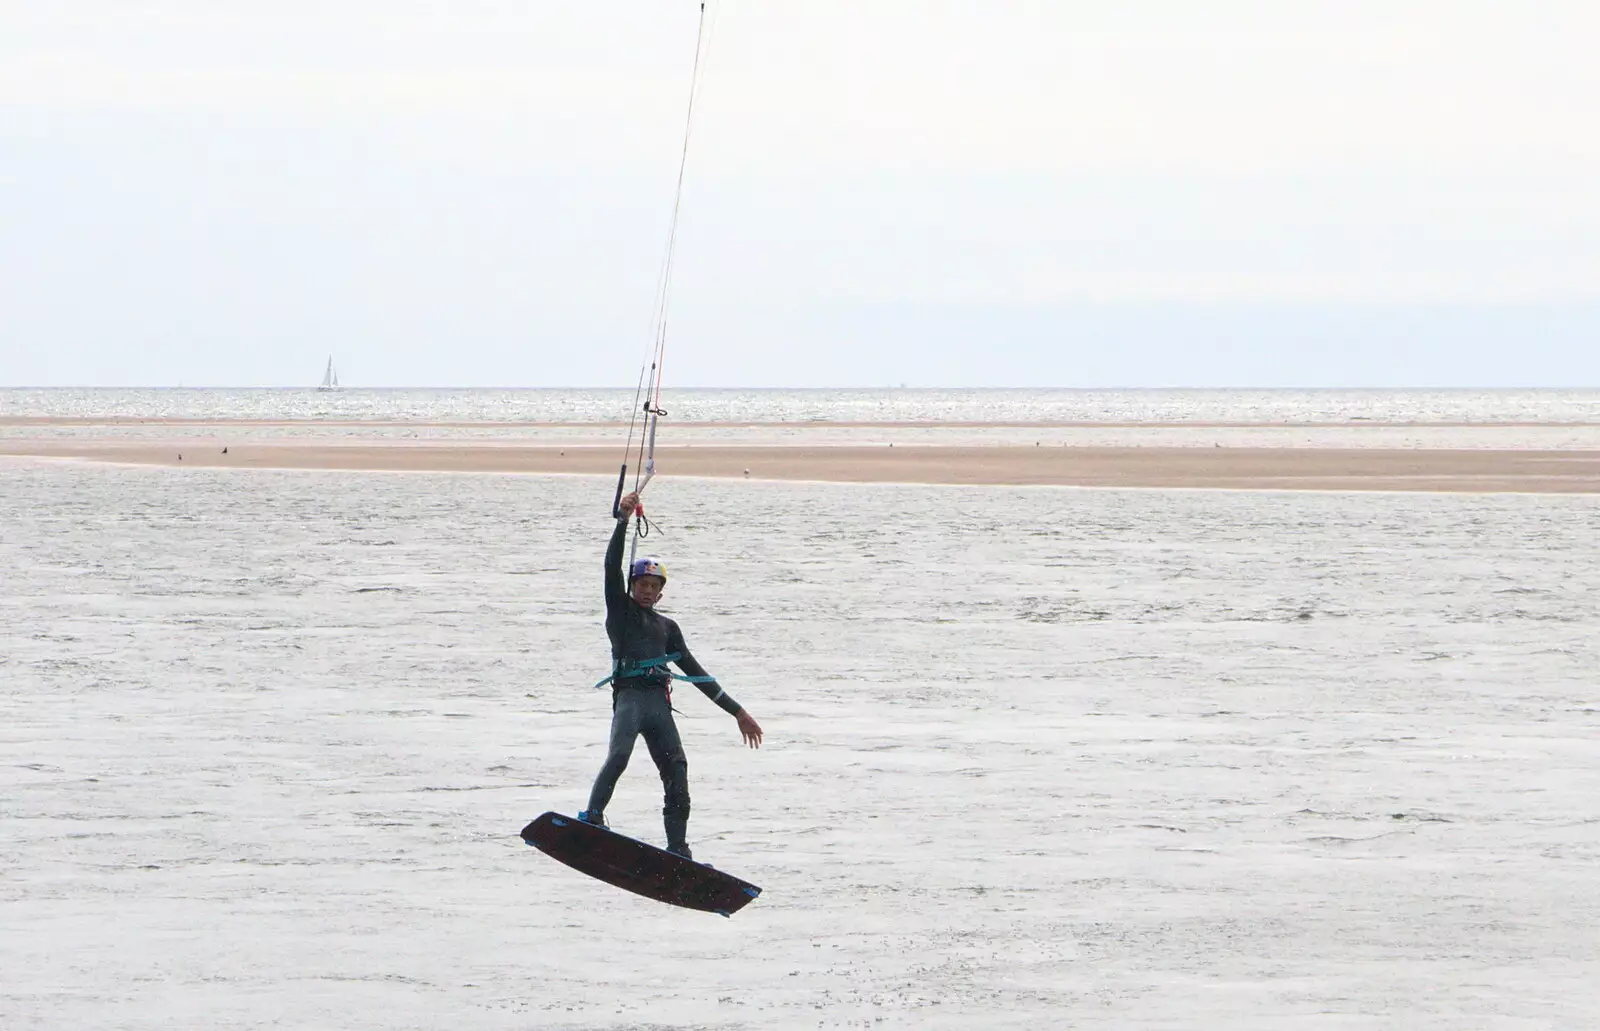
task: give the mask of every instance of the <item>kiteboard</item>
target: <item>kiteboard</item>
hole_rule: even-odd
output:
[[[521,830],[523,841],[579,872],[653,900],[690,909],[732,916],[760,894],[761,888],[709,866],[600,827],[558,813],[546,812]]]

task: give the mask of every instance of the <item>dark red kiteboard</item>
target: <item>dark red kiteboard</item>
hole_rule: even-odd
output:
[[[527,843],[569,866],[599,880],[661,902],[730,917],[760,894],[761,889],[733,876],[650,845],[561,814],[546,812],[522,829],[521,836]]]

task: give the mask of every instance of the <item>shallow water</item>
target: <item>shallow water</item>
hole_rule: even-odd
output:
[[[764,422],[665,426],[659,442],[675,446],[993,446],[1474,449],[1600,450],[1600,422],[1578,424],[1453,425],[1242,426],[1174,425],[1039,426],[976,424],[944,425],[844,425]],[[289,425],[207,424],[0,424],[0,440],[140,443],[209,449],[259,444],[434,445],[599,447],[620,457],[639,438],[616,426],[502,424],[465,426],[309,422]]]
[[[0,463],[0,813],[0,885],[8,931],[0,941],[0,1023],[9,1028],[337,1026],[343,1028],[1217,1027],[1568,1028],[1600,1025],[1596,892],[1600,634],[1600,498],[1021,489],[658,481],[651,494],[672,579],[666,603],[700,657],[767,727],[767,748],[743,750],[732,721],[690,690],[678,694],[696,804],[690,835],[701,857],[764,886],[765,894],[732,921],[669,909],[593,883],[521,845],[515,831],[542,809],[578,809],[603,752],[607,715],[599,581],[611,487],[604,478],[223,471]],[[641,748],[609,814],[618,829],[659,841],[659,786]]]
[[[1600,390],[1546,389],[1326,389],[1322,390],[1176,389],[1102,390],[1016,388],[1012,389],[666,389],[660,399],[676,421],[746,422],[917,421],[1178,422],[1600,422]],[[0,388],[0,417],[363,420],[503,422],[608,422],[626,418],[638,408],[633,389],[352,389],[325,392],[312,389]]]

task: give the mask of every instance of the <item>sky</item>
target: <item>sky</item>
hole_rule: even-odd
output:
[[[709,4],[669,305],[667,386],[1600,386],[1600,63],[1588,60],[1600,27],[1593,0],[1511,4],[1496,0],[1131,0],[1125,3],[903,0],[722,0]],[[232,2],[228,0],[0,0],[0,385],[314,385],[331,353],[347,386],[632,386],[652,338],[653,299],[667,236],[700,16],[694,0]]]

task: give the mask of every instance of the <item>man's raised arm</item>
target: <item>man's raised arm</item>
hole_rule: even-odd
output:
[[[627,585],[622,569],[623,552],[629,527],[629,522],[636,500],[634,494],[623,500],[612,536],[605,554],[605,597],[608,609],[622,602],[627,596]]]

